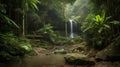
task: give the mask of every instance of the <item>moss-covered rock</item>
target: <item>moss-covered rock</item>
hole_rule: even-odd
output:
[[[69,64],[73,64],[82,65],[94,65],[95,64],[94,61],[87,57],[86,55],[74,53],[69,53],[71,54],[68,54],[64,57],[66,62]]]
[[[96,57],[95,57],[97,61],[105,60],[106,61],[119,61],[120,59],[120,51],[119,53],[120,46],[118,45],[110,44],[112,45],[110,45],[103,50],[99,51],[96,55]]]
[[[53,52],[56,54],[66,54],[68,52],[66,50],[62,49],[58,49]]]

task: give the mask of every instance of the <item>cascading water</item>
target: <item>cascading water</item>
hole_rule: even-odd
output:
[[[90,6],[95,4],[90,0],[74,0],[76,1],[72,4],[66,4],[65,13],[66,18],[70,19],[69,20],[69,25],[70,23],[69,27],[70,26],[69,30],[70,28],[69,33],[70,31],[69,36],[70,38],[74,38],[77,34],[79,34],[81,30],[80,31],[80,26],[79,28],[77,27],[82,25],[80,24],[85,21],[85,19],[88,15],[89,14],[93,12],[93,8],[90,8],[92,7]]]
[[[70,23],[70,37],[73,38],[73,20],[71,19],[69,19]]]
[[[74,27],[73,26],[76,26],[76,23],[73,19],[69,19],[70,25],[70,38],[74,38],[75,35],[74,31]],[[74,25],[74,24],[75,24],[75,25]]]

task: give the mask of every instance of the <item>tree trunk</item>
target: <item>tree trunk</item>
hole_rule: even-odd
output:
[[[67,21],[66,12],[65,8],[66,10],[66,5],[64,5],[63,9],[65,21],[65,35],[67,39],[68,34],[67,27]],[[66,4],[65,2],[64,4]]]
[[[68,34],[67,31],[67,22],[65,22],[65,33],[66,39]]]
[[[22,34],[24,37],[25,33],[25,14],[23,14],[22,26]]]

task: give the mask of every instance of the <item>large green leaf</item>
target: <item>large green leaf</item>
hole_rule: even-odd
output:
[[[96,18],[96,22],[99,22],[101,17],[99,16],[101,15],[98,15],[94,18]]]
[[[0,19],[1,17],[3,21],[11,25],[13,25],[17,28],[19,28],[19,26],[12,20],[6,16],[0,13]]]
[[[106,16],[105,22],[111,18],[111,16],[107,17]]]
[[[40,2],[39,0],[27,0],[26,4],[27,2],[29,6],[27,7],[32,7],[32,9],[34,9],[38,10],[37,4],[41,3]]]
[[[105,27],[109,29],[110,29],[110,26],[106,24],[104,24]]]
[[[104,23],[106,14],[104,10],[102,11],[101,20],[101,24],[103,24]]]
[[[101,27],[98,31],[98,33],[101,33],[103,31],[103,27]]]

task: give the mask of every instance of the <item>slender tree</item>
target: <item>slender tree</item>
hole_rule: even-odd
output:
[[[46,0],[41,0],[42,4],[47,6],[49,10],[50,9],[54,9],[58,12],[57,13],[62,20],[64,23],[65,21],[65,34],[66,38],[68,34],[67,29],[67,25],[68,27],[67,23],[68,19],[66,15],[66,8],[68,3],[74,4],[73,3],[77,0],[48,0],[50,1]]]
[[[36,10],[38,10],[38,8],[37,4],[40,3],[39,0],[22,0],[22,6],[21,4],[22,8],[21,9],[23,14],[22,17],[23,18],[22,21],[22,34],[24,37],[25,33],[25,21],[27,12],[31,9]]]

